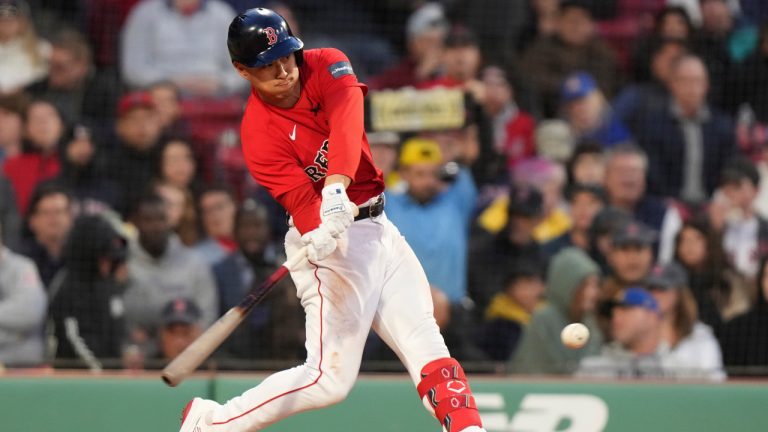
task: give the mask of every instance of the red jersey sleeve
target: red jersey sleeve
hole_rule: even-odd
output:
[[[327,108],[330,132],[329,139],[328,162],[328,175],[341,174],[354,179],[359,164],[364,132],[364,107],[363,98],[368,88],[363,84],[358,82],[348,58],[340,50],[330,48],[322,50],[322,61],[326,68],[318,72],[319,86],[323,93],[324,104]]]

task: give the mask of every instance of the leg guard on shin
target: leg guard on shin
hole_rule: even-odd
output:
[[[457,360],[450,358],[442,358],[426,364],[421,372],[422,379],[417,388],[419,394],[422,399],[426,398],[435,411],[435,415],[447,432],[457,432],[471,426],[481,427],[482,424],[475,401],[463,370]]]

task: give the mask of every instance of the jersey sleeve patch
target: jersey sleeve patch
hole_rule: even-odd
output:
[[[341,61],[331,64],[328,68],[328,70],[334,79],[338,79],[339,78],[346,75],[354,75],[353,69],[350,62],[346,61]]]

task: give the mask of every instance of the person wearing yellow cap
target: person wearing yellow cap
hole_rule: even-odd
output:
[[[447,171],[439,145],[436,141],[419,137],[415,137],[404,142],[399,157],[399,170],[403,188],[386,191],[388,216],[406,238],[423,265],[430,283],[444,292],[452,303],[457,303],[467,295],[467,250],[470,221],[474,211],[477,193],[473,178],[466,168],[460,167],[454,176],[447,175]]]

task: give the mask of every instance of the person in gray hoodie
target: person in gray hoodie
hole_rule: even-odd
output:
[[[155,355],[151,348],[157,346],[155,338],[161,326],[161,310],[168,302],[179,297],[193,298],[202,311],[202,325],[207,328],[218,316],[218,296],[212,272],[202,257],[183,245],[172,231],[167,219],[167,209],[164,200],[155,194],[147,194],[137,201],[133,212],[133,220],[138,232],[138,238],[129,243],[128,266],[128,280],[124,298],[126,323],[131,334],[130,339],[149,358]]]
[[[581,249],[570,247],[563,250],[553,257],[548,269],[546,284],[548,304],[535,312],[529,324],[524,331],[519,347],[510,364],[510,371],[514,373],[529,374],[570,374],[575,370],[582,358],[598,353],[604,339],[595,319],[595,313],[599,291],[600,273],[598,265]],[[560,334],[563,328],[573,322],[581,322],[590,330],[590,338],[586,345],[579,349],[570,349],[565,347],[560,340]]]
[[[47,306],[46,294],[34,263],[27,258],[12,252],[0,242],[0,365],[11,367],[24,367],[41,365],[44,359],[43,327]]]

